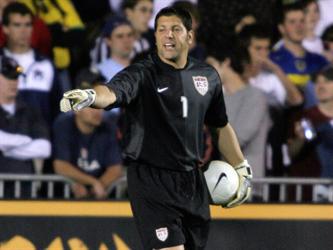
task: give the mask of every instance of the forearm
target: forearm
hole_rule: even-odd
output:
[[[303,101],[303,97],[302,95],[295,85],[291,82],[283,71],[278,67],[274,70],[275,75],[279,78],[279,79],[283,85],[286,90],[287,98],[288,103],[291,105],[298,105],[302,103]]]
[[[15,147],[9,150],[4,152],[5,157],[10,157],[16,159],[22,160],[26,160],[38,158],[43,159],[48,158],[51,154],[51,145],[49,141],[45,139],[35,139],[30,142],[30,143],[22,145],[22,146]]]
[[[122,169],[121,165],[115,165],[111,167],[108,167],[104,174],[99,178],[100,182],[102,183],[105,188],[107,188],[116,180],[120,177],[121,177],[122,173]]]
[[[7,131],[0,130],[0,150],[5,151],[12,149],[16,147],[24,145],[30,143],[32,140],[32,138],[28,136],[21,134],[16,134],[5,132]]]
[[[218,129],[218,147],[220,152],[232,166],[236,166],[240,164],[240,163],[244,161],[244,157],[239,145],[236,135],[233,129],[229,123],[224,127]]]
[[[62,175],[70,178],[77,182],[84,185],[92,185],[98,180],[92,176],[89,175],[82,172],[76,168],[76,167],[69,163],[65,161],[61,160],[54,160],[53,164],[55,172],[60,175]]]
[[[92,106],[92,107],[97,108],[105,108],[112,104],[116,101],[116,96],[114,92],[106,86],[104,85],[99,85],[94,88],[94,89],[96,92],[96,97],[95,101]]]

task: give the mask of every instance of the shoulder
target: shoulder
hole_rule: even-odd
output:
[[[200,73],[204,73],[205,75],[212,76],[215,78],[219,77],[218,73],[215,69],[214,67],[207,63],[196,59],[191,57],[189,57],[189,65],[188,69],[193,71],[196,72]]]
[[[325,57],[321,55],[316,53],[310,52],[307,51],[306,56],[308,59],[309,60],[325,64],[329,63],[328,62]]]
[[[270,54],[270,58],[275,61],[278,61],[290,56],[290,54],[282,47],[281,47],[277,49],[272,51]]]

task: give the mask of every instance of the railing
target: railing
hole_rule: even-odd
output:
[[[333,179],[321,178],[257,178],[252,181],[253,186],[259,186],[262,190],[262,196],[260,202],[266,203],[271,202],[294,202],[299,203],[304,202],[303,198],[304,190],[306,186],[311,188],[311,202],[320,202],[324,201],[318,196],[318,189],[323,189],[325,192],[325,197],[324,202],[333,203]],[[58,175],[26,175],[4,174],[0,174],[0,199],[4,198],[4,188],[6,183],[10,182],[14,183],[14,199],[21,199],[22,183],[27,182],[31,183],[30,188],[30,197],[33,199],[47,198],[45,199],[71,199],[71,188],[72,180]],[[113,183],[108,192],[114,192],[116,199],[122,199],[126,198],[127,181],[125,175]],[[38,192],[43,184],[45,189],[45,195],[41,197]],[[57,184],[57,191],[61,190],[61,197],[55,195],[55,187]],[[278,197],[273,198],[272,191],[274,187]],[[248,202],[257,202],[252,196]],[[292,195],[292,201],[288,196]]]
[[[333,179],[325,178],[284,178],[259,178],[253,179],[252,184],[262,186],[263,190],[263,194],[262,198],[263,202],[272,202],[271,193],[273,186],[278,186],[278,202],[289,202],[291,201],[287,199],[288,194],[292,194],[295,199],[290,202],[294,202],[302,202],[303,191],[305,186],[310,186],[312,192],[311,196],[312,196],[311,202],[320,202],[327,199],[327,202],[333,203]],[[325,191],[325,199],[320,198],[320,189]],[[288,190],[288,187],[293,187],[295,190]]]

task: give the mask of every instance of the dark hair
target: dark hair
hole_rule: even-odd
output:
[[[303,4],[300,2],[295,2],[295,3],[283,5],[280,14],[278,16],[278,24],[283,24],[288,13],[294,11],[302,11],[303,13],[304,7],[303,9]]]
[[[137,4],[141,1],[143,0],[123,0],[121,7],[123,11],[126,9],[134,9]],[[153,2],[153,0],[149,0],[152,2]]]
[[[318,7],[318,1],[316,0],[301,0],[300,2],[304,10],[308,5],[309,5],[313,3],[317,4]]]
[[[331,65],[327,65],[329,66],[326,66],[321,69],[311,76],[312,81],[315,82],[317,80],[318,76],[322,76],[326,78],[327,80],[332,81],[333,81],[333,66]]]
[[[33,18],[33,14],[29,8],[24,4],[17,2],[13,2],[5,7],[3,11],[3,18],[2,22],[4,26],[8,26],[9,24],[9,16],[12,14],[19,14],[23,16],[28,15],[30,15],[32,19]]]
[[[259,24],[251,24],[253,25],[248,25],[244,26],[244,27],[238,35],[238,41],[240,46],[245,48],[248,49],[251,43],[251,39],[253,38],[262,39],[267,39],[271,40],[271,34],[268,29],[264,26]]]
[[[328,44],[328,42],[333,42],[333,25],[331,25],[327,27],[324,31],[321,37],[322,41],[323,41],[324,49],[327,50],[329,49]]]
[[[191,14],[192,18],[198,22],[202,21],[201,20],[199,11],[196,5],[191,2],[183,0],[180,0],[173,3],[172,7],[177,8],[181,8],[186,10]]]
[[[182,8],[174,7],[166,7],[162,9],[161,9],[156,16],[154,26],[156,32],[158,19],[162,16],[176,16],[181,19],[181,20],[187,31],[193,30],[192,29],[192,18],[190,13],[186,10]]]
[[[235,49],[234,50],[230,57],[230,65],[234,71],[240,74],[243,74],[245,70],[245,66],[250,63],[250,56],[248,50],[244,48],[240,47],[239,47]]]
[[[212,56],[220,62],[222,62],[228,58],[230,61],[230,66],[235,72],[239,74],[243,74],[245,69],[245,65],[250,63],[250,56],[248,50],[243,47],[238,46],[237,39],[234,34],[225,36],[224,39],[219,42],[215,41],[211,41],[207,47],[207,52],[208,56]]]

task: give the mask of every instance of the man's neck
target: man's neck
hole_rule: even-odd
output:
[[[124,66],[125,67],[129,66],[130,64],[130,58],[128,57],[123,57],[115,55],[113,55],[112,54],[111,59]]]
[[[329,117],[333,118],[333,100],[326,102],[320,102],[318,105],[320,111],[325,115]]]
[[[7,49],[12,53],[17,54],[23,54],[29,52],[31,49],[31,47],[23,46],[15,46],[7,45]]]
[[[294,56],[299,57],[303,57],[305,54],[305,50],[302,45],[301,43],[292,42],[292,41],[285,39],[284,40],[284,47],[291,52]]]
[[[170,65],[176,69],[182,69],[186,66],[187,62],[187,56],[180,56],[178,60],[174,61],[170,60],[164,58],[158,54],[159,58],[165,63]]]

